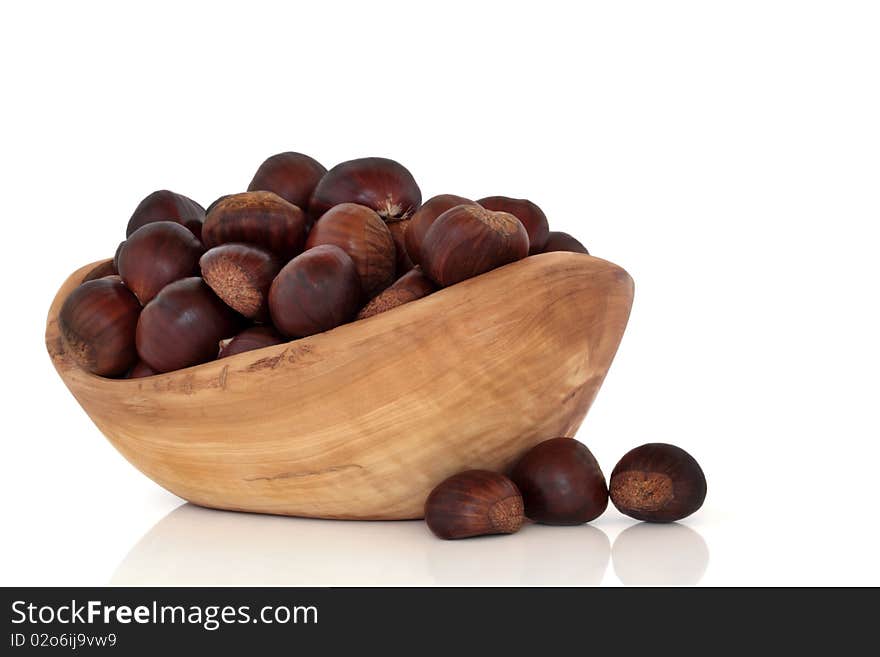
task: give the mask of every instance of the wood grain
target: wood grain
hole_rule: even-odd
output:
[[[506,470],[523,451],[546,438],[575,435],[606,374],[625,329],[632,303],[633,281],[622,268],[591,256],[568,253],[535,255],[368,319],[345,325],[329,332],[165,374],[134,380],[107,380],[82,371],[65,352],[56,317],[65,297],[99,262],[77,270],[61,287],[50,309],[46,332],[46,346],[59,375],[104,435],[138,469],[166,489],[193,503],[214,508],[322,518],[399,519],[422,518],[424,501],[433,486],[454,473],[470,469]]]

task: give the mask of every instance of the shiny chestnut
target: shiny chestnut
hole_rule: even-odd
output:
[[[198,261],[204,250],[200,241],[186,228],[180,224],[169,221],[160,221],[144,225],[129,236],[118,256],[118,266],[119,274],[127,286],[137,297],[141,304],[145,305],[154,298],[163,287],[176,280],[196,274],[198,270]]]
[[[395,280],[396,262],[396,249],[394,240],[388,227],[373,210],[365,206],[352,203],[343,203],[334,207],[323,215],[311,230],[306,245],[307,250],[317,246],[330,244],[337,246],[346,252],[354,262],[361,280],[365,296],[371,298],[387,287]]]
[[[386,158],[368,157],[344,162],[333,167],[326,173],[317,185],[310,200],[309,211],[314,219],[318,219],[331,208],[342,203],[356,203],[373,209],[384,221],[391,223],[409,218],[421,204],[421,192],[411,173],[400,163]]]
[[[166,190],[160,190],[152,193],[143,199],[132,214],[127,226],[126,233],[126,238],[146,224],[158,221],[171,221],[181,224],[191,231],[196,238],[201,239],[201,231],[205,216],[205,209],[195,201],[185,196]]]
[[[513,215],[503,212],[494,212],[477,205],[459,205],[441,214],[433,223],[426,234],[420,250],[421,261],[425,274],[442,287],[446,287],[526,257],[529,249],[528,234],[520,221]]]
[[[544,253],[553,252],[571,252],[585,254],[589,255],[587,248],[578,240],[569,234],[561,231],[550,231],[548,240],[543,250]]]
[[[517,487],[504,475],[484,470],[470,470],[449,477],[434,488],[425,502],[425,520],[430,530],[438,537],[444,539],[457,539],[490,534],[509,534],[517,532],[523,524],[523,500]]]
[[[405,236],[405,246],[410,260],[417,265],[421,263],[421,245],[428,230],[436,219],[443,213],[450,209],[459,205],[477,205],[474,201],[460,196],[449,194],[443,194],[432,197],[427,201],[415,212],[410,220]]]
[[[236,334],[243,319],[224,304],[200,277],[189,277],[174,282],[166,286],[144,308],[137,324],[136,337],[137,351],[141,359],[158,372],[167,372],[214,360],[218,354],[220,340]]]
[[[123,375],[138,360],[135,348],[135,330],[142,309],[137,299],[116,275],[88,281],[75,288],[63,303],[58,318],[60,331],[68,353],[81,367],[94,374],[110,377]]]
[[[328,170],[316,160],[307,155],[296,152],[284,152],[269,157],[261,164],[248,187],[248,191],[268,191],[276,194],[290,203],[304,210],[308,208],[310,198],[317,184]]]
[[[279,344],[287,341],[274,327],[265,325],[250,327],[244,330],[229,340],[222,343],[218,357],[223,358],[245,352]]]
[[[226,304],[245,317],[259,321],[265,321],[269,318],[268,303],[268,295],[271,284],[283,264],[279,258],[265,249],[253,245],[237,243],[228,243],[213,248],[204,253],[199,261],[202,277],[211,288]]]
[[[578,525],[594,520],[605,511],[608,501],[608,490],[604,476],[595,458],[586,446],[574,439],[562,437],[547,440],[533,447],[520,458],[511,471],[511,478],[520,490],[524,501],[526,516],[535,522],[554,525]]]
[[[672,522],[685,518],[699,509],[704,502],[707,490],[705,475],[696,460],[684,450],[676,446],[663,443],[649,443],[633,449],[623,456],[612,472],[610,483],[610,494],[612,502],[620,512],[639,520],[650,522]]]
[[[269,307],[273,325],[284,335],[291,338],[304,337],[329,330],[352,320],[360,307],[362,298],[361,281],[354,261],[343,249],[331,244],[323,244],[310,248],[283,267],[274,280],[269,291]]]
[[[358,314],[357,319],[365,319],[426,296],[437,290],[437,286],[418,268],[408,272],[367,303]]]
[[[544,251],[549,235],[549,224],[546,216],[539,206],[526,199],[519,199],[502,196],[491,196],[476,201],[483,207],[490,210],[510,213],[517,217],[523,224],[529,236],[530,247],[529,254],[533,255]]]

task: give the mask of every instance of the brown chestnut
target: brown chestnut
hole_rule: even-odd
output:
[[[653,522],[673,522],[689,516],[701,507],[705,499],[707,488],[705,476],[697,461],[688,453],[679,447],[662,443],[649,443],[627,452],[613,469],[610,482],[610,497],[615,507],[622,513],[638,520]]]
[[[118,277],[112,276],[88,281],[75,288],[63,303],[58,317],[60,332],[70,355],[81,367],[94,374],[111,377],[123,375],[138,360],[135,348],[135,330],[142,307],[137,299]]]
[[[287,340],[281,335],[271,326],[254,326],[244,330],[231,339],[221,344],[221,347],[218,358],[222,358],[269,346],[280,344]]]
[[[449,194],[443,194],[432,197],[421,206],[412,216],[405,237],[406,250],[412,262],[417,265],[421,263],[420,249],[426,233],[436,219],[441,214],[450,209],[459,205],[477,205],[474,201],[460,196]]]
[[[390,286],[368,302],[358,314],[357,319],[364,319],[387,311],[399,306],[424,297],[436,291],[437,287],[419,268],[409,271]]]
[[[350,321],[355,317],[362,300],[361,282],[354,261],[343,249],[331,244],[324,244],[310,248],[283,267],[272,283],[269,294],[269,306],[273,324],[286,337],[304,337],[325,331]]]
[[[259,321],[268,320],[268,293],[272,282],[283,264],[275,255],[260,247],[238,243],[228,243],[213,248],[204,253],[199,262],[203,279],[222,300],[233,309],[245,317]]]
[[[373,210],[365,206],[352,203],[343,203],[334,207],[324,214],[311,230],[306,245],[307,250],[319,245],[330,244],[340,247],[351,257],[357,268],[366,297],[371,298],[395,280],[396,258],[395,243],[388,227]]]
[[[166,286],[144,308],[137,324],[136,337],[137,352],[142,360],[159,372],[168,372],[213,360],[217,357],[220,340],[236,334],[242,319],[222,302],[200,277],[189,277],[174,282]]]
[[[95,267],[83,278],[82,282],[103,278],[109,276],[118,276],[113,261],[106,261]]]
[[[544,253],[553,252],[569,252],[580,253],[589,255],[587,248],[579,241],[568,233],[557,231],[551,231],[546,244],[543,250]]]
[[[119,274],[127,286],[137,297],[141,304],[145,305],[156,296],[161,289],[171,282],[197,273],[199,259],[204,250],[202,244],[190,231],[180,224],[169,221],[161,221],[147,224],[135,231],[125,242],[119,254],[118,263]]]
[[[205,209],[195,201],[185,196],[166,190],[160,190],[152,193],[143,199],[136,208],[128,223],[126,231],[126,237],[131,235],[142,226],[157,221],[173,221],[186,227],[199,239],[201,239],[201,231],[205,216]]]
[[[598,463],[588,448],[578,441],[571,438],[562,437],[544,441],[533,447],[521,457],[512,470],[511,478],[520,490],[523,497],[526,516],[535,522],[554,525],[578,525],[594,520],[605,511],[608,501],[608,491],[605,479]]]
[[[549,224],[546,216],[539,206],[526,199],[518,199],[502,196],[493,196],[480,199],[476,202],[486,209],[510,213],[517,217],[523,224],[529,236],[530,247],[529,254],[533,255],[544,251],[549,235]]]
[[[159,374],[159,372],[143,361],[139,360],[129,371],[125,377],[129,379],[138,378],[142,378]]]
[[[395,244],[396,258],[396,275],[401,276],[412,269],[414,265],[407,252],[405,243],[406,235],[411,224],[411,220],[408,219],[387,224]]]
[[[444,539],[455,539],[492,534],[509,534],[517,532],[523,524],[523,500],[513,481],[500,474],[483,470],[470,470],[451,476],[433,489],[425,502],[425,520],[430,530],[438,537]]]
[[[261,164],[248,187],[248,191],[266,191],[273,192],[290,203],[304,210],[308,208],[310,197],[320,179],[327,173],[327,169],[314,159],[301,153],[293,152],[284,152],[269,157]]]
[[[125,244],[124,239],[118,246],[114,254],[113,261],[113,266],[114,270],[118,275],[118,263],[121,252]]]
[[[460,205],[446,211],[435,220],[425,236],[420,252],[424,273],[442,288],[489,271],[493,269],[526,257],[529,249],[528,234],[520,221],[510,213],[490,211],[477,205]]]
[[[271,192],[255,191],[229,195],[215,201],[206,217],[202,232],[204,245],[209,249],[219,245],[232,242],[247,243],[263,247],[284,260],[291,258],[301,251],[305,240],[307,229],[306,217],[301,209]]]
[[[371,208],[387,223],[408,219],[421,204],[421,192],[413,176],[404,166],[393,160],[377,157],[368,157],[343,162],[330,169],[317,184],[310,200],[309,212],[316,221],[332,207],[344,203],[356,203]]]

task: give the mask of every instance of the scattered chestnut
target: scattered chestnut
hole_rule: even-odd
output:
[[[444,539],[456,539],[491,534],[508,534],[517,532],[523,524],[523,500],[518,489],[511,480],[500,474],[483,470],[470,470],[451,476],[433,489],[425,502],[425,520],[430,530],[438,537]]]
[[[424,297],[436,291],[436,285],[417,268],[409,271],[390,286],[368,302],[357,315],[357,319],[364,319],[387,311],[399,306]]]
[[[285,260],[293,257],[302,250],[307,231],[306,218],[302,210],[272,192],[254,191],[229,195],[215,201],[206,217],[202,232],[204,245],[209,249],[221,244],[233,242],[248,243],[263,247]]]
[[[141,304],[145,305],[156,296],[161,289],[173,281],[195,274],[198,269],[198,261],[204,250],[202,244],[190,231],[180,224],[169,221],[160,221],[147,224],[137,230],[126,240],[118,258],[119,273],[126,285],[137,297]]]
[[[373,210],[365,206],[352,203],[342,203],[327,211],[313,227],[306,243],[307,250],[319,245],[330,244],[340,247],[351,257],[357,268],[366,297],[371,298],[392,283],[395,279],[396,253],[394,240],[388,227]]]
[[[308,208],[310,197],[317,184],[327,171],[325,167],[309,156],[295,152],[284,152],[269,157],[261,164],[248,187],[248,191],[266,191],[273,192],[290,203],[304,210]]]
[[[275,255],[260,247],[238,243],[228,243],[213,248],[204,253],[199,262],[203,279],[222,300],[233,309],[245,317],[259,321],[268,320],[268,293],[272,282],[283,264]]]
[[[139,360],[129,371],[125,377],[129,379],[138,378],[142,378],[159,374],[159,372],[143,361]]]
[[[522,223],[510,213],[490,211],[477,205],[460,205],[446,211],[435,220],[425,236],[420,250],[421,264],[426,274],[441,287],[446,287],[528,256],[529,244],[528,235]]]
[[[588,448],[577,440],[562,437],[544,441],[533,447],[520,458],[511,472],[511,478],[520,490],[523,497],[526,516],[535,522],[554,525],[579,525],[595,519],[603,513],[608,504],[608,491],[605,479],[598,463]]]
[[[264,326],[254,326],[244,330],[229,340],[222,343],[218,358],[222,358],[269,346],[280,344],[287,340],[272,327],[263,325]]]
[[[186,227],[199,239],[201,239],[201,231],[205,216],[205,209],[196,202],[185,196],[166,190],[160,190],[152,193],[143,199],[136,208],[128,223],[126,231],[126,237],[130,236],[139,228],[149,223],[157,221],[173,221]]]
[[[546,244],[543,250],[544,253],[565,251],[569,252],[580,253],[589,255],[587,248],[579,241],[568,233],[557,231],[551,231]]]
[[[432,197],[421,206],[412,216],[405,237],[405,244],[408,255],[412,262],[417,265],[421,263],[420,249],[425,235],[438,216],[446,211],[458,205],[477,205],[474,201],[460,196],[449,194],[443,194]]]
[[[111,377],[123,375],[138,360],[135,348],[135,330],[142,307],[137,299],[118,277],[112,276],[88,281],[75,288],[62,305],[58,318],[61,335],[71,356],[81,367],[94,374]]]
[[[272,284],[269,293],[269,308],[273,323],[282,334],[288,337],[304,337],[329,330],[352,320],[360,307],[362,295],[360,278],[354,260],[341,248],[331,244],[322,244],[309,249],[292,260],[280,270]]]
[[[396,273],[399,277],[412,269],[414,265],[408,254],[405,243],[406,235],[411,224],[410,218],[405,220],[389,223],[387,225],[394,241],[396,254]]]
[[[421,204],[421,192],[411,173],[402,165],[393,160],[377,157],[368,157],[343,162],[330,169],[317,184],[310,200],[309,212],[316,221],[332,207],[344,203],[356,203],[371,208],[387,223],[408,219]]]
[[[665,443],[649,443],[627,452],[613,469],[610,482],[610,497],[615,507],[622,513],[638,520],[653,522],[673,522],[689,516],[701,507],[706,496],[707,486],[704,474],[696,460],[681,448]]]
[[[144,308],[137,324],[136,337],[137,352],[142,360],[159,372],[167,372],[206,362],[217,358],[219,341],[235,334],[242,319],[218,298],[207,284],[199,277],[189,277],[174,282],[164,287]]]
[[[549,224],[546,216],[539,206],[526,199],[518,199],[502,196],[493,196],[480,199],[476,202],[486,209],[510,213],[517,217],[523,224],[529,236],[530,245],[529,254],[533,255],[544,251],[549,235]]]

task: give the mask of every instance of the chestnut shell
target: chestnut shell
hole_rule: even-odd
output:
[[[213,248],[204,253],[199,261],[203,279],[226,304],[245,317],[259,321],[268,320],[268,293],[272,282],[283,264],[280,259],[267,250],[253,245],[237,243],[228,243]]]
[[[535,522],[556,525],[576,525],[586,523],[600,516],[607,509],[608,493],[605,478],[596,459],[586,446],[573,438],[560,437],[541,442],[523,455],[512,469],[511,478],[521,491],[524,502],[526,516]]]
[[[406,219],[412,216],[421,203],[421,191],[411,173],[402,165],[394,160],[378,157],[368,157],[343,162],[330,169],[319,182],[312,195],[309,206],[310,213],[315,221],[331,208],[342,203],[356,203],[371,208],[385,221],[389,223]]]
[[[555,252],[569,252],[580,253],[589,255],[587,248],[578,240],[569,234],[561,231],[550,231],[547,242],[543,250],[544,253]]]
[[[519,199],[502,196],[491,196],[476,201],[484,208],[495,211],[506,212],[515,216],[522,222],[528,234],[530,243],[529,254],[532,255],[543,252],[549,236],[549,223],[545,214],[539,206],[526,199]]]
[[[167,372],[214,360],[218,354],[220,341],[237,333],[242,319],[220,300],[200,277],[189,277],[174,282],[163,288],[155,298],[144,307],[137,325],[136,336],[137,352],[142,360],[159,372]]]
[[[352,320],[360,307],[362,296],[360,278],[354,262],[344,250],[332,244],[323,244],[309,249],[292,260],[282,268],[271,285],[269,296],[269,306],[273,324],[286,337],[304,337],[329,330]]]
[[[269,346],[280,344],[287,341],[273,326],[252,326],[239,333],[225,344],[221,346],[218,358],[222,358]]]
[[[396,262],[396,249],[394,240],[388,227],[372,209],[353,203],[343,203],[332,208],[315,224],[310,233],[306,245],[307,250],[320,245],[331,244],[337,246],[346,252],[354,262],[361,280],[365,296],[371,298],[387,287],[395,280]]]
[[[430,530],[438,537],[444,539],[457,539],[490,534],[508,534],[517,532],[523,524],[523,501],[519,491],[511,480],[500,474],[484,470],[469,470],[449,477],[434,488],[425,502],[425,520]]]
[[[128,223],[126,231],[126,237],[132,235],[136,230],[149,223],[160,221],[171,221],[181,224],[191,231],[197,239],[201,239],[202,226],[206,215],[205,210],[201,205],[186,196],[167,190],[159,190],[150,194],[141,201],[133,213]]]
[[[326,168],[316,160],[307,155],[296,152],[282,152],[269,157],[259,167],[248,187],[248,191],[268,191],[276,194],[290,203],[304,210],[308,208],[310,198],[317,184],[327,172]]]
[[[202,233],[205,246],[210,249],[219,245],[232,242],[253,244],[264,248],[286,261],[302,251],[307,231],[307,219],[302,210],[272,192],[254,191],[225,196],[214,202],[206,218]]]
[[[433,223],[425,236],[420,252],[424,272],[436,283],[442,287],[446,287],[526,257],[529,249],[528,235],[521,222],[511,214],[487,210],[478,205],[459,205],[441,214]]]
[[[421,245],[427,232],[435,220],[444,212],[459,205],[477,205],[474,201],[463,197],[451,194],[441,194],[431,198],[422,205],[412,216],[405,237],[405,246],[410,259],[416,265],[421,264]]]
[[[625,454],[614,468],[610,482],[610,494],[612,502],[619,511],[638,520],[650,522],[672,522],[685,518],[699,509],[704,502],[707,490],[705,475],[696,460],[686,451],[676,446],[663,443],[649,443],[633,449]]]
[[[357,319],[365,319],[392,309],[399,306],[424,297],[436,291],[437,287],[420,269],[416,268],[409,271],[390,286],[368,302],[358,314]]]
[[[81,367],[94,374],[111,377],[125,374],[137,360],[137,353],[135,349],[135,330],[142,309],[137,299],[116,275],[88,281],[75,288],[62,305],[58,318],[60,331],[69,352],[73,358]]]
[[[123,244],[119,251],[117,267],[122,280],[144,306],[153,299],[160,290],[173,281],[193,275],[198,272],[198,261],[204,250],[200,241],[188,230],[178,223],[166,221],[148,223],[135,231]]]

